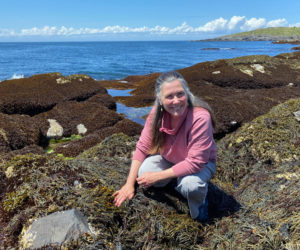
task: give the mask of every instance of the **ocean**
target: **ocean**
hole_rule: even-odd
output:
[[[213,61],[219,59],[225,59],[250,55],[265,55],[274,56],[281,53],[291,52],[290,48],[294,45],[286,44],[273,44],[268,41],[234,42],[202,42],[180,41],[148,41],[131,42],[54,42],[32,43],[28,42],[24,43],[0,43],[0,85],[3,80],[27,77],[37,74],[55,72],[59,72],[64,75],[77,74],[86,74],[92,77],[96,80],[118,80],[130,75],[144,75],[156,72],[162,72],[184,68],[205,61]],[[149,112],[150,108],[135,108],[127,107],[121,103],[117,103],[117,112],[125,114],[127,118],[131,119],[141,124],[144,124],[142,117]],[[130,91],[108,90],[109,94],[113,96],[122,95],[128,95]]]
[[[27,77],[36,74],[52,72],[59,72],[64,75],[77,74],[86,74],[97,80],[102,80],[121,79],[129,75],[143,75],[155,72],[161,72],[179,69],[193,65],[200,62],[217,60],[250,55],[259,55],[263,54],[272,56],[286,52],[291,52],[290,49],[294,45],[284,44],[273,44],[268,41],[256,42],[201,42],[179,41],[149,41],[131,42],[74,42],[14,43],[0,43],[0,81],[16,78]]]

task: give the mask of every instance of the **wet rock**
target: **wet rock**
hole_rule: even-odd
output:
[[[85,218],[79,212],[74,209],[58,212],[49,215],[36,220],[32,224],[23,234],[21,241],[22,246],[25,250],[26,248],[35,249],[40,248],[48,246],[55,246],[60,247],[67,242],[72,240],[76,240],[81,235],[85,233],[91,233],[87,222]]]
[[[104,94],[97,94],[88,99],[87,98],[87,102],[93,102],[98,103],[112,110],[116,110],[116,104],[114,100],[111,96],[106,93]]]
[[[108,95],[106,90],[94,81],[91,77],[84,75],[72,75],[65,77],[58,73],[35,75],[28,78],[8,80],[2,81],[0,85],[0,112],[8,114],[26,114],[32,116],[50,110],[58,103],[71,100],[82,101],[86,100],[95,95],[98,94]]]
[[[300,44],[300,41],[298,40],[292,39],[288,39],[290,40],[279,40],[271,42],[274,44]]]
[[[80,124],[85,127],[86,131],[84,134],[87,135],[96,131],[100,129],[113,126],[123,118],[114,111],[109,109],[98,103],[92,102],[83,102],[69,101],[63,103],[57,104],[54,108],[47,112],[42,113],[33,117],[35,121],[41,128],[42,134],[46,137],[68,137],[74,134],[78,134],[78,128],[77,128]]]
[[[40,138],[40,132],[38,127],[29,116],[25,115],[7,115],[0,112],[0,152],[8,152],[12,150],[17,150],[33,144],[38,145]]]

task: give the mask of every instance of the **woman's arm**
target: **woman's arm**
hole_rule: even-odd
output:
[[[116,191],[113,195],[114,199],[114,203],[117,207],[121,206],[121,205],[124,201],[128,199],[132,199],[134,195],[135,190],[134,187],[136,179],[138,175],[138,171],[140,166],[143,163],[137,160],[132,160],[132,161],[129,174],[127,178],[127,180],[125,184],[120,190]]]
[[[146,172],[136,179],[138,184],[141,186],[146,188],[151,186],[157,182],[167,179],[175,178],[176,176],[172,168],[170,168],[165,170],[157,172]]]

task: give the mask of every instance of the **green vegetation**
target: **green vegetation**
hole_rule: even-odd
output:
[[[238,33],[230,35],[230,36],[234,37],[238,36],[242,37],[243,36],[298,36],[300,39],[300,27],[278,27],[274,28],[269,28],[259,29],[251,31]],[[227,36],[222,36],[225,37]]]
[[[73,135],[70,136],[72,137],[64,137],[60,139],[56,139],[54,138],[49,141],[49,144],[47,148],[46,147],[46,152],[49,153],[53,153],[55,150],[55,148],[63,143],[74,141],[82,139],[82,137],[81,135],[77,135],[73,134]]]
[[[251,31],[237,33],[223,36],[211,39],[207,39],[207,40],[212,41],[270,41],[279,40],[296,41],[300,40],[300,27],[270,27],[272,28],[267,28],[259,29]]]

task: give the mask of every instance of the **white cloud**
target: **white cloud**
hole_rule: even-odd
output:
[[[300,27],[300,21],[299,23],[291,24],[290,23],[289,27]]]
[[[248,31],[256,29],[265,27],[266,25],[266,19],[264,18],[252,18],[250,19],[245,21],[243,25],[239,28],[244,31]]]
[[[287,20],[285,18],[281,18],[283,19],[272,20],[268,22],[266,26],[269,27],[281,27],[287,25]]]
[[[15,31],[14,30],[4,29],[0,29],[0,37],[10,36],[14,36],[15,35]]]
[[[296,27],[300,27],[300,22],[289,26],[286,18],[268,21],[264,18],[252,18],[248,19],[244,16],[233,16],[228,20],[221,17],[206,23],[203,26],[193,27],[184,22],[180,25],[175,27],[158,26],[150,27],[145,26],[135,27],[130,27],[117,25],[113,26],[108,26],[101,28],[91,28],[85,27],[81,28],[67,27],[63,26],[59,27],[53,26],[35,27],[18,31],[0,28],[0,37],[36,37],[41,36],[66,37],[79,36],[87,38],[93,36],[120,34],[143,34],[155,36],[156,35],[190,35],[194,34],[199,35],[211,34],[217,35],[243,31],[247,31],[260,28],[284,26]]]
[[[222,18],[217,19],[207,23],[203,26],[196,28],[195,31],[210,32],[216,31],[217,30],[221,30],[225,28],[228,21],[225,19],[221,17]]]
[[[231,30],[235,29],[236,27],[237,26],[245,21],[246,17],[244,16],[233,16],[228,23],[228,29]]]

